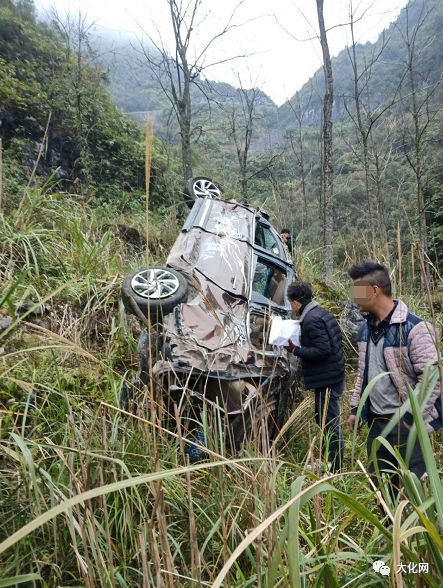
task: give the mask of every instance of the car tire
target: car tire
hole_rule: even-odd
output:
[[[198,176],[189,179],[186,183],[184,190],[184,194],[186,202],[191,209],[195,201],[199,198],[220,198],[223,194],[222,188],[210,178],[202,176]]]
[[[186,297],[188,289],[188,285],[185,277],[180,273],[170,268],[154,266],[156,267],[150,267],[142,268],[126,277],[123,281],[121,289],[121,296],[126,312],[137,316],[137,311],[134,304],[145,317],[149,317],[155,320],[159,320],[163,316],[171,312],[176,305],[183,301]]]

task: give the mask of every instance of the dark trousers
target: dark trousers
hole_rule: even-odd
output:
[[[321,427],[324,432],[324,436],[322,442],[322,453],[325,458],[332,463],[332,471],[336,472],[343,466],[344,444],[343,436],[340,424],[340,400],[344,387],[344,381],[326,388],[327,387],[314,389],[315,397],[315,415],[316,423]],[[329,389],[329,395],[326,393]]]
[[[392,497],[398,496],[400,485],[400,480],[399,475],[395,471],[398,466],[398,462],[395,458],[384,446],[380,444],[376,452],[376,459],[380,473],[387,472],[390,479],[390,491]],[[393,448],[397,447],[403,459],[406,457],[406,449],[409,431],[401,420],[397,425],[385,438]],[[372,449],[372,444],[376,437],[380,436],[383,430],[389,421],[389,417],[378,417],[370,416],[368,423],[370,427],[367,440],[367,448],[368,458],[371,459]],[[408,467],[419,479],[425,473],[426,469],[424,459],[419,442],[416,440]],[[370,461],[369,466],[369,472],[374,483],[378,486],[380,481],[375,474],[374,462]]]

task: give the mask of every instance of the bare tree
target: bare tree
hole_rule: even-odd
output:
[[[351,35],[351,47],[347,46],[347,50],[351,65],[353,74],[353,93],[355,114],[349,109],[345,99],[344,104],[358,131],[362,149],[363,162],[365,178],[365,190],[369,232],[372,240],[374,236],[374,222],[370,184],[369,158],[368,147],[368,139],[369,135],[368,126],[364,120],[364,116],[362,112],[361,95],[364,89],[365,82],[361,83],[364,73],[359,71],[359,65],[357,61],[354,25],[354,12],[351,0],[349,4],[350,29]]]
[[[323,160],[322,164],[323,188],[323,232],[324,254],[324,279],[327,284],[331,284],[332,280],[333,262],[333,154],[332,119],[333,95],[333,82],[332,67],[326,31],[324,19],[323,6],[325,0],[316,0],[320,39],[323,57],[323,66],[325,82],[325,93],[323,103],[323,127],[322,131],[323,139]]]
[[[361,151],[360,153],[350,145],[351,150],[363,164],[366,208],[368,222],[369,242],[374,256],[376,255],[375,246],[375,241],[378,235],[382,242],[383,248],[387,249],[387,233],[382,186],[382,158],[377,142],[373,138],[373,130],[387,112],[396,102],[400,86],[399,84],[388,101],[382,105],[378,105],[374,108],[371,103],[371,81],[374,68],[381,59],[389,40],[383,33],[380,41],[375,45],[370,58],[359,59],[358,52],[358,45],[355,38],[355,22],[363,19],[366,11],[356,19],[352,0],[349,1],[349,24],[351,36],[351,45],[347,49],[353,76],[353,87],[352,106],[349,105],[344,95],[344,103],[345,109],[355,126],[357,131]],[[373,200],[373,184],[375,188],[375,207]]]
[[[302,211],[301,224],[303,230],[307,220],[308,199],[307,196],[307,180],[310,170],[306,165],[305,158],[305,144],[304,119],[309,108],[312,96],[312,89],[307,101],[303,102],[298,91],[293,98],[288,103],[295,117],[297,125],[295,135],[289,132],[288,138],[299,169],[302,197]]]
[[[393,134],[393,125],[387,120],[379,121],[379,124],[372,126],[369,135],[369,149],[373,162],[370,172],[372,182],[375,187],[375,197],[377,212],[377,222],[379,229],[381,241],[387,258],[391,255],[389,252],[390,248],[388,236],[388,224],[386,214],[385,198],[384,179],[386,171],[392,159],[394,139]]]
[[[240,55],[227,57],[212,63],[205,63],[207,53],[211,46],[231,30],[240,25],[233,23],[235,14],[242,2],[240,1],[232,12],[226,23],[219,32],[214,33],[209,40],[205,42],[200,49],[191,51],[191,42],[198,37],[199,29],[205,25],[204,20],[199,17],[205,0],[190,0],[186,2],[179,0],[166,0],[169,7],[171,23],[173,29],[175,44],[175,54],[171,56],[164,43],[161,35],[158,30],[158,40],[154,40],[152,36],[148,35],[150,41],[155,49],[143,47],[143,53],[151,68],[156,79],[170,103],[178,123],[181,141],[183,176],[185,181],[192,177],[191,139],[193,134],[192,117],[192,102],[191,87],[196,87],[208,98],[201,76],[203,71],[215,65],[244,56]]]
[[[248,160],[255,119],[256,121],[256,101],[259,91],[256,86],[249,89],[245,89],[239,77],[239,86],[238,95],[240,99],[240,104],[239,108],[233,101],[229,117],[229,125],[228,134],[234,140],[239,168],[240,190],[241,196],[243,201],[247,201],[248,185]]]
[[[411,27],[410,18],[410,5],[404,7],[406,20],[404,28],[397,26],[404,43],[406,51],[405,66],[406,73],[404,86],[402,90],[402,99],[405,115],[402,119],[405,123],[403,144],[406,158],[414,174],[420,247],[425,257],[428,249],[426,207],[424,185],[426,173],[424,155],[424,147],[427,140],[427,132],[434,115],[431,111],[431,99],[441,80],[431,84],[427,78],[430,72],[420,72],[417,64],[420,54],[433,39],[422,39],[421,34],[424,25],[430,17],[433,7],[426,9],[425,2],[423,2],[415,25]],[[411,123],[408,129],[408,118]],[[408,148],[412,144],[412,149]]]

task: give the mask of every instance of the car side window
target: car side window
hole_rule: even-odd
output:
[[[250,341],[253,347],[263,352],[266,351],[273,351],[272,346],[268,344],[269,333],[271,324],[271,316],[269,313],[255,310],[250,313],[249,318],[249,327]]]
[[[260,247],[266,250],[271,252],[275,255],[280,255],[280,250],[276,239],[270,228],[263,224],[258,221],[256,225],[255,238],[255,244]]]
[[[253,291],[281,306],[285,306],[285,296],[286,274],[276,267],[261,260],[257,260],[253,279],[252,288]]]

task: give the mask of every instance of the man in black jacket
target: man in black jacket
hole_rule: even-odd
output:
[[[295,346],[290,342],[289,346],[294,355],[301,358],[302,370],[305,388],[314,389],[315,395],[315,416],[317,424],[326,432],[326,438],[322,444],[323,456],[327,448],[332,471],[338,471],[343,463],[344,443],[340,423],[340,405],[339,400],[344,388],[344,357],[341,331],[337,321],[333,315],[312,299],[312,290],[309,284],[300,281],[290,285],[287,294],[293,310],[299,317],[301,329],[300,346]]]

